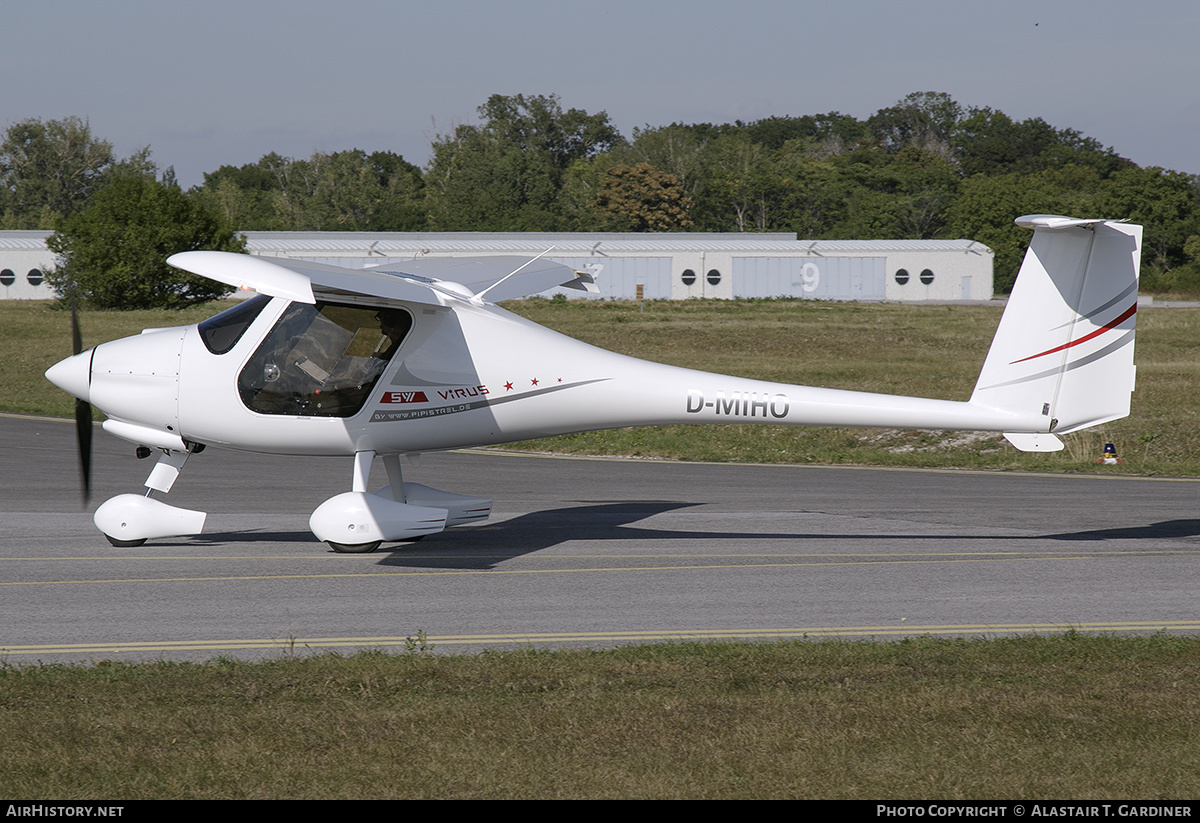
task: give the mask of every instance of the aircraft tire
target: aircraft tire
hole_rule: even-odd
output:
[[[377,541],[358,544],[346,544],[326,541],[328,545],[332,548],[334,552],[356,554],[374,552],[379,546],[382,541]]]
[[[128,547],[139,547],[146,543],[146,539],[128,540],[119,540],[105,533],[105,537],[112,546],[121,548]]]

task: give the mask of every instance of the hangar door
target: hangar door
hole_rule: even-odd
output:
[[[733,297],[740,298],[800,297],[815,299],[844,300],[883,300],[885,296],[886,273],[884,257],[830,258],[808,257],[734,257],[732,263],[732,281]]]
[[[577,269],[591,272],[595,276],[599,294],[595,295],[577,290],[557,288],[547,291],[545,295],[562,293],[571,298],[587,297],[605,299],[636,299],[636,285],[644,285],[644,298],[650,300],[671,298],[671,257],[582,257],[576,258],[555,256],[550,259]]]

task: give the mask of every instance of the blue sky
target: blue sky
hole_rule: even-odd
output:
[[[714,122],[837,111],[863,118],[914,91],[945,91],[965,106],[990,106],[1018,119],[1040,116],[1056,127],[1076,129],[1140,164],[1200,174],[1200,6],[1187,0],[989,3],[945,0],[811,2],[771,0],[697,3],[668,0],[441,2],[210,0],[202,2],[0,0],[0,127],[27,118],[83,117],[124,156],[148,144],[160,166],[173,165],[184,187],[201,184],[205,170],[253,162],[269,151],[302,158],[317,150],[392,150],[423,166],[434,134],[477,119],[476,110],[491,94],[558,94],[564,106],[605,112],[627,137],[634,127],[681,122]]]

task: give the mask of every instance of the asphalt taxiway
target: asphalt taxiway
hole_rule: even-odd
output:
[[[364,555],[334,555],[307,530],[308,514],[325,499],[349,488],[351,459],[278,457],[209,449],[191,459],[166,501],[210,513],[204,535],[156,540],[136,549],[112,548],[92,525],[90,511],[112,494],[139,491],[151,464],[135,458],[132,446],[96,430],[92,503],[81,508],[72,424],[60,421],[0,416],[0,660],[13,664],[110,659],[208,659],[221,655],[259,658],[324,650],[399,649],[420,636],[444,653],[529,644],[552,646],[708,638],[893,637],[908,635],[990,635],[1075,630],[1097,632],[1199,632],[1200,521],[1194,513],[1200,482],[1194,480],[816,467],[694,464],[659,461],[570,459],[483,452],[425,455],[419,468],[406,467],[406,478],[445,490],[496,498],[492,520]]]

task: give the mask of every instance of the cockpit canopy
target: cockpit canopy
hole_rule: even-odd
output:
[[[349,417],[360,411],[386,366],[412,328],[413,318],[405,309],[318,302],[314,304],[292,302],[249,359],[238,376],[238,390],[243,403],[253,411],[265,414],[305,416]],[[229,350],[261,309],[244,304],[218,316],[233,315],[224,323],[201,332],[206,344],[216,355]]]

